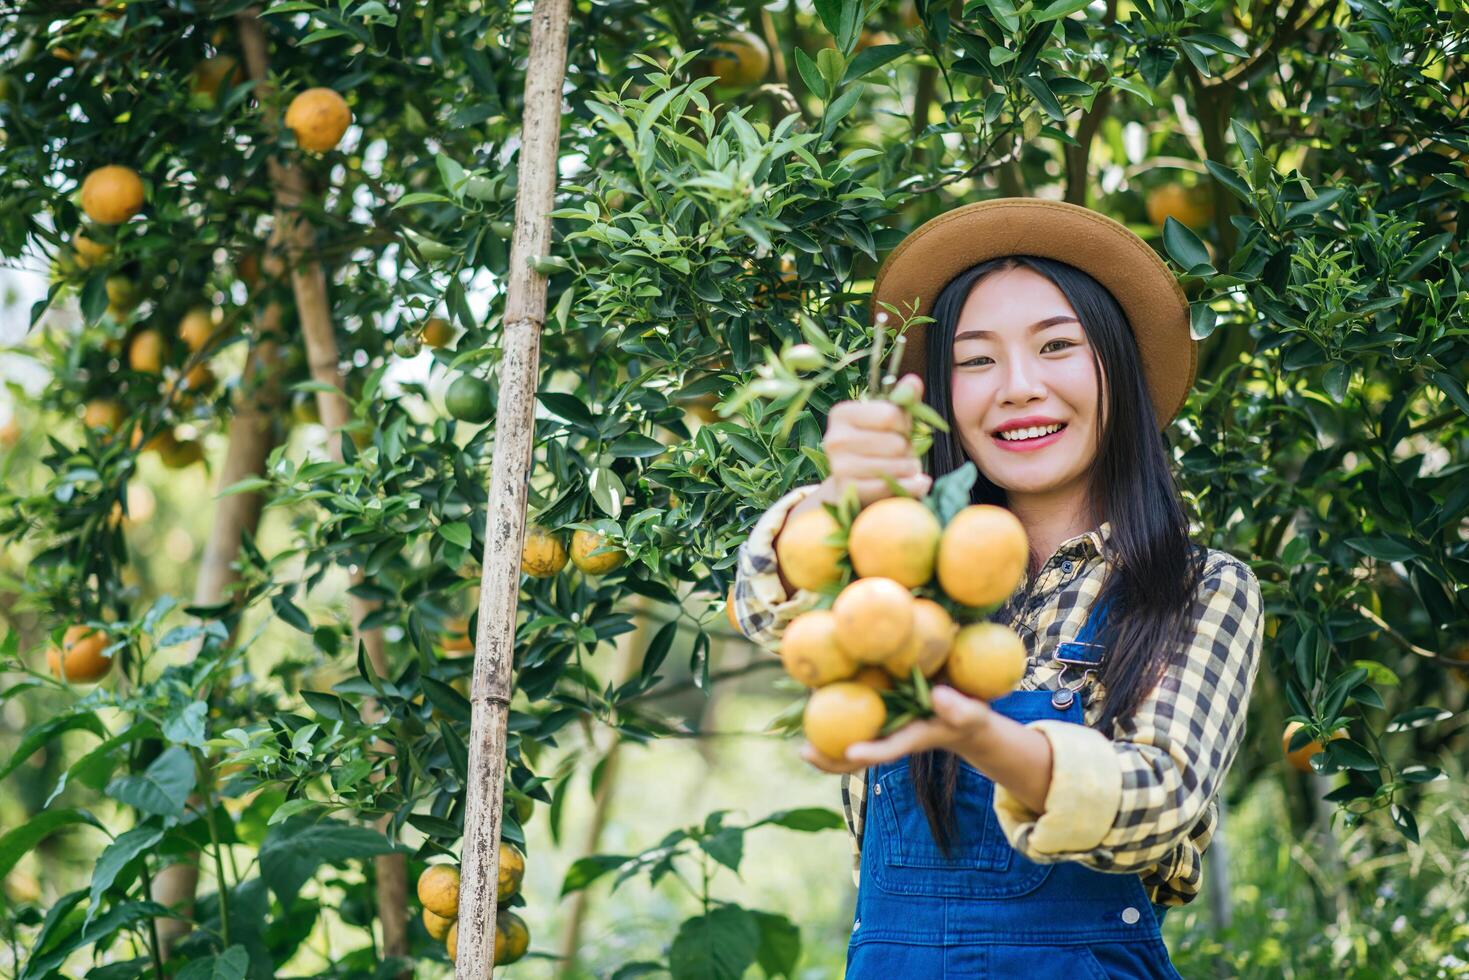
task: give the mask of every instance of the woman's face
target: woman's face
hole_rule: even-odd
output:
[[[1093,461],[1099,428],[1104,420],[1097,419],[1098,370],[1093,363],[1093,351],[1071,305],[1057,286],[1032,269],[1020,267],[987,275],[971,291],[962,308],[955,332],[951,378],[952,406],[960,440],[970,458],[991,481],[1012,494],[1045,494],[1081,488]],[[1025,428],[1055,429],[1054,422],[1065,426],[1053,434],[1013,441],[1002,440],[1000,430],[1036,416],[1046,422],[1027,422]]]

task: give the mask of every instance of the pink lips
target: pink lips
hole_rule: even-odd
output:
[[[1037,438],[1017,441],[1008,441],[997,435],[992,435],[992,439],[1003,449],[1013,452],[1027,452],[1039,449],[1049,445],[1056,441],[1068,430],[1066,426],[1059,430],[1046,436]]]

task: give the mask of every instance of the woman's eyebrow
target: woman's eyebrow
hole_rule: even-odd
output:
[[[1080,323],[1074,316],[1064,315],[1057,315],[1031,324],[1027,329],[1027,333],[1033,333],[1039,330],[1062,323]],[[991,339],[996,336],[994,332],[986,330],[968,330],[956,335],[955,341],[967,339]]]

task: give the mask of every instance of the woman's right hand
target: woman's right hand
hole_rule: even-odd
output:
[[[912,419],[910,413],[889,400],[851,401],[838,402],[831,410],[823,445],[831,475],[823,482],[821,492],[810,494],[792,513],[840,500],[848,487],[855,487],[862,506],[893,495],[882,476],[887,475],[911,495],[921,498],[927,495],[933,479],[923,472],[911,445]],[[898,384],[912,388],[915,399],[922,399],[923,383],[917,374],[908,374]]]

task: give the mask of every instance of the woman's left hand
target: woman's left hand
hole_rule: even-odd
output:
[[[845,759],[839,760],[823,755],[807,742],[801,756],[814,766],[831,773],[853,773],[869,766],[898,759],[919,752],[941,749],[962,754],[982,741],[994,712],[985,701],[971,698],[948,686],[940,685],[932,689],[934,717],[912,721],[886,738],[856,743],[848,748]]]

